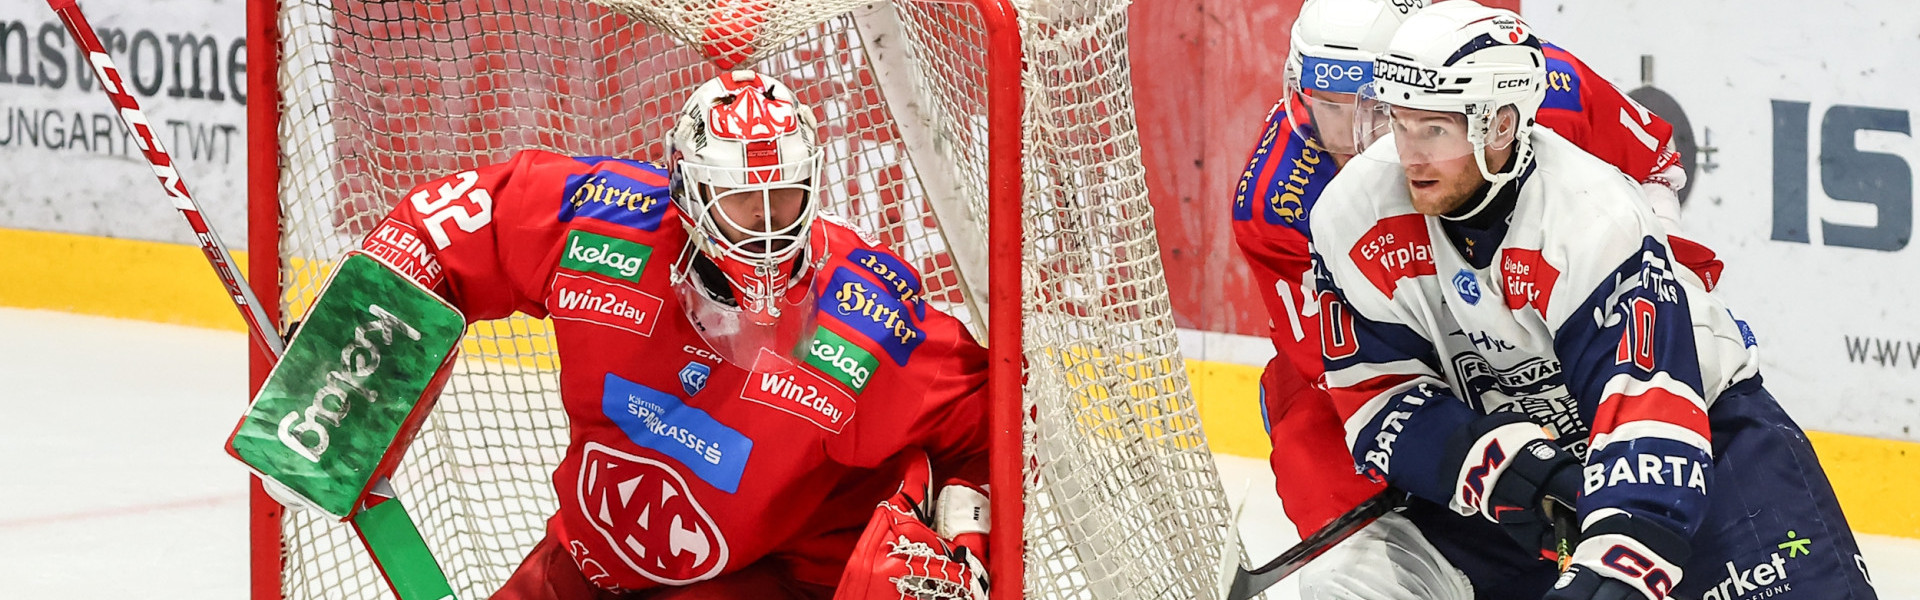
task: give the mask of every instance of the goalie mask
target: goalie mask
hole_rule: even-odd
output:
[[[690,236],[690,246],[674,264],[673,283],[687,313],[709,344],[729,362],[753,368],[763,348],[784,359],[810,334],[815,303],[808,281],[825,252],[824,233],[815,227],[822,160],[816,145],[816,124],[811,109],[798,101],[791,90],[776,80],[745,70],[730,72],[700,85],[685,105],[667,139],[670,192]]]
[[[1329,151],[1344,155],[1358,154],[1375,136],[1362,137],[1359,133],[1373,129],[1355,121],[1373,114],[1361,92],[1372,82],[1375,56],[1385,50],[1395,31],[1408,16],[1426,6],[1426,0],[1310,0],[1303,6],[1293,25],[1286,74],[1289,103],[1289,126],[1304,139],[1313,140]]]

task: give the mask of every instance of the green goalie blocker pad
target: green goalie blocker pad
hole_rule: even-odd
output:
[[[366,254],[351,251],[342,259],[227,443],[228,452],[263,478],[279,484],[315,508],[341,520],[352,517],[373,484],[390,473],[433,406],[446,379],[465,328],[464,315],[435,294]]]

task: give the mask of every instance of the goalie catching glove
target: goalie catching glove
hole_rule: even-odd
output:
[[[932,485],[930,464],[924,452],[911,459],[900,490],[876,507],[844,570],[833,600],[986,600],[989,586],[985,561],[986,540],[989,527],[987,497],[983,488],[952,478],[936,492]]]

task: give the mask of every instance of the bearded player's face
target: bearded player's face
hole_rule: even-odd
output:
[[[1474,148],[1467,136],[1467,123],[1464,114],[1428,111],[1395,107],[1392,116],[1392,128],[1413,206],[1421,215],[1438,216],[1454,211],[1466,203],[1485,181],[1474,158]]]

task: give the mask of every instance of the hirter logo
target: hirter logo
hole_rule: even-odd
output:
[[[662,299],[632,288],[566,272],[556,272],[551,295],[548,300],[548,309],[553,319],[588,322],[650,337],[664,303]]]
[[[682,585],[718,576],[727,563],[728,546],[713,519],[690,493],[687,483],[677,471],[661,462],[622,452],[595,442],[587,442],[582,460],[577,493],[588,521],[624,563],[647,578],[668,585]]]

